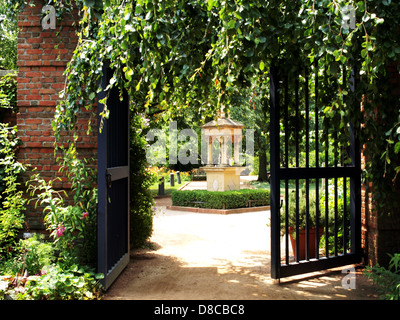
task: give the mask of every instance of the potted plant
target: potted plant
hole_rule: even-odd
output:
[[[294,256],[296,257],[296,242],[299,241],[299,260],[305,260],[306,236],[306,194],[305,189],[299,189],[299,196],[298,221],[299,231],[299,235],[296,234],[296,195],[295,191],[291,191],[289,195],[289,202],[284,204],[282,207],[280,218],[281,222],[281,233],[286,234],[286,221],[285,214],[286,210],[284,206],[288,205],[288,230]],[[319,241],[320,237],[323,233],[323,229],[324,221],[323,217],[319,216],[319,228],[318,233],[319,237],[317,242],[316,239],[316,196],[314,190],[309,190],[309,216],[308,221],[309,243],[309,258],[315,258],[315,254],[319,247]]]

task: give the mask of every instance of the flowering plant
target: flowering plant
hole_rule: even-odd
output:
[[[58,238],[63,236],[63,231],[64,233],[65,227],[62,225],[64,224],[59,224],[57,227],[56,231],[56,235]]]
[[[67,195],[65,191],[57,191],[53,189],[53,180],[47,182],[38,175],[34,175],[30,182],[29,188],[31,192],[32,199],[37,199],[36,204],[43,205],[45,214],[44,221],[57,249],[60,253],[58,257],[69,265],[74,264],[82,264],[93,265],[95,261],[96,249],[96,229],[97,189],[90,187],[96,179],[96,175],[94,171],[87,168],[84,161],[77,158],[74,148],[70,148],[63,159],[64,162],[61,170],[65,170],[72,183],[71,191],[73,197],[74,205],[66,205],[65,202]]]

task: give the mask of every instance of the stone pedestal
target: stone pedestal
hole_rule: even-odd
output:
[[[201,168],[206,172],[207,176],[207,191],[219,191],[240,190],[240,173],[247,168],[238,166],[208,166]]]

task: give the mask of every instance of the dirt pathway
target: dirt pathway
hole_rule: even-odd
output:
[[[342,280],[344,276],[339,269],[310,274],[306,277],[285,279],[278,285],[270,277],[269,230],[267,226],[269,211],[227,215],[205,214],[172,211],[164,209],[169,199],[159,199],[156,204],[161,210],[154,219],[154,233],[151,240],[159,248],[155,250],[140,250],[132,252],[131,262],[105,295],[106,300],[120,299],[161,300],[221,299],[232,300],[240,299],[244,300],[277,299],[377,299],[374,286],[357,270],[356,289],[350,290],[342,288]]]

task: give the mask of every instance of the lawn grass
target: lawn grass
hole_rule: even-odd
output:
[[[175,186],[171,187],[169,182],[165,182],[164,185],[164,195],[166,195],[170,196],[172,193],[172,191],[177,190],[188,182],[189,181],[182,181],[181,184],[179,184],[175,182]],[[156,183],[152,185],[149,188],[152,195],[154,197],[158,195],[158,183]]]

